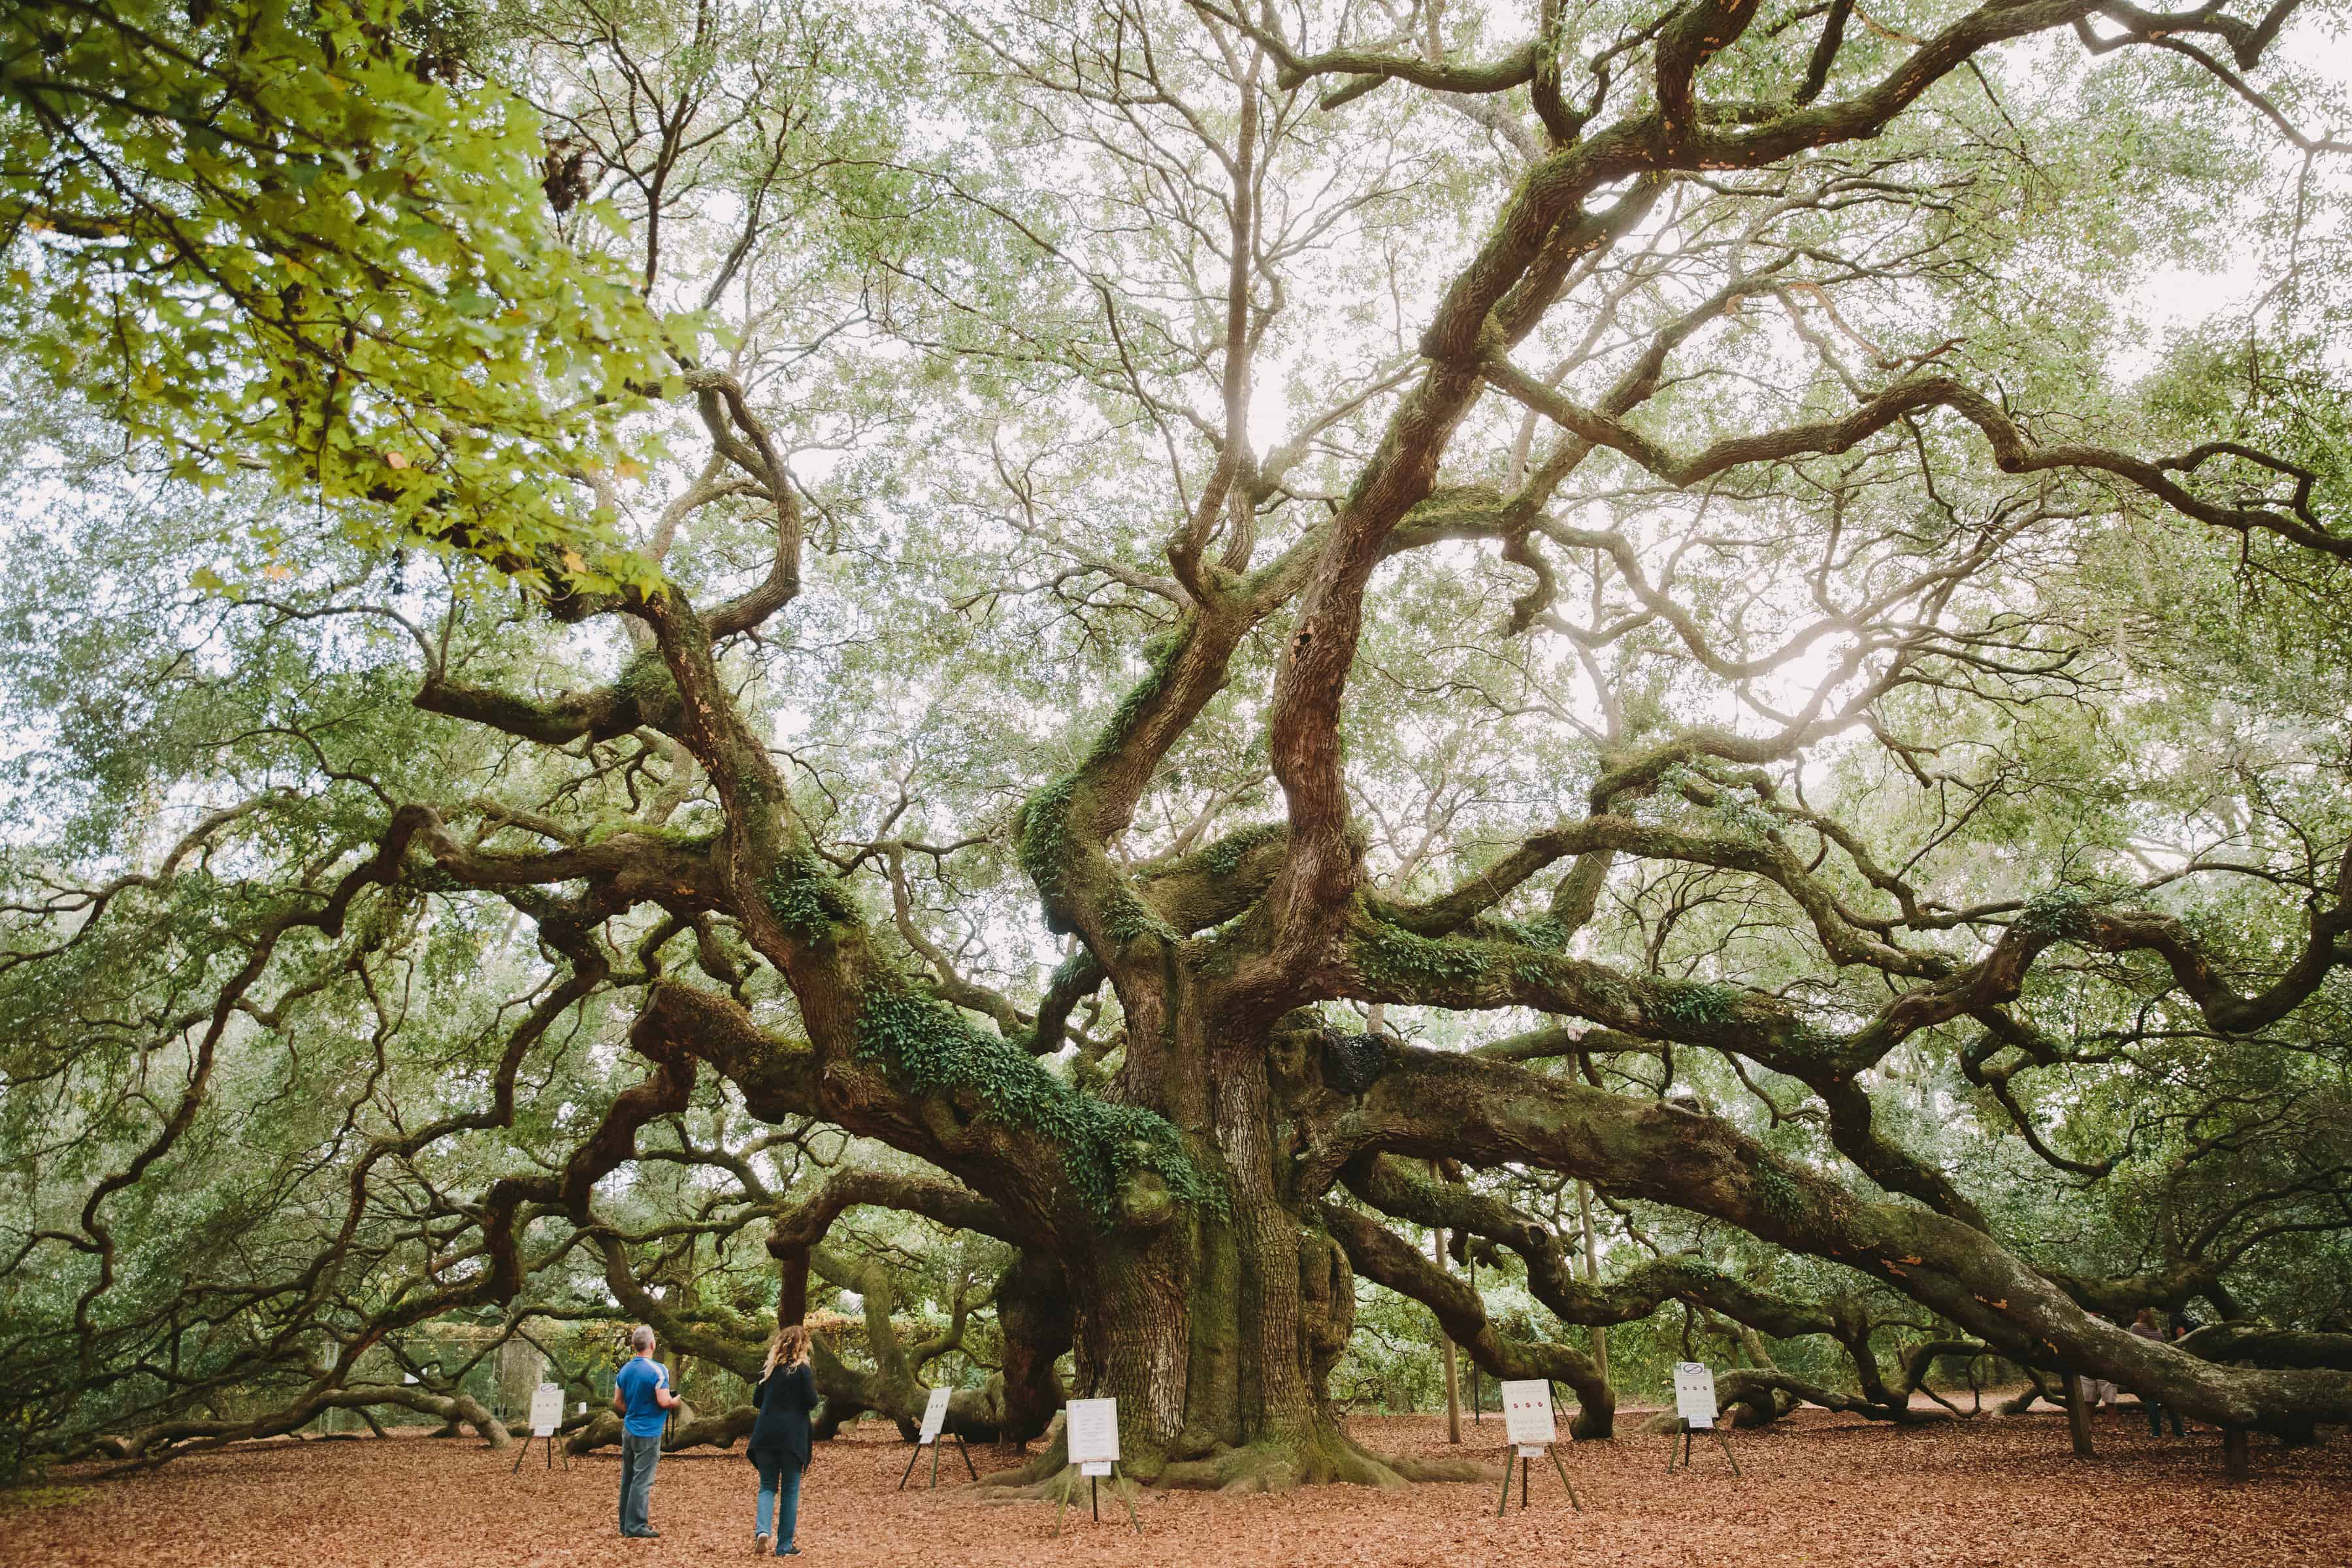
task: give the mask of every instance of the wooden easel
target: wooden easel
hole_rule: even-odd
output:
[[[518,1473],[533,1443],[541,1439],[538,1434],[525,1437],[514,1466],[510,1469],[510,1476]],[[547,1468],[553,1470],[556,1447],[556,1436],[552,1431],[543,1436],[547,1447]],[[568,1450],[563,1457],[563,1467],[568,1471],[570,1466]]]
[[[898,1489],[904,1490],[924,1447],[930,1447],[933,1458],[930,1475],[930,1489],[936,1489],[939,1477],[939,1451],[949,1435],[954,1436],[972,1480],[978,1481],[976,1468],[970,1457],[968,1445],[961,1434],[948,1434],[943,1432],[926,1444],[918,1442]]]
[[[1079,1466],[1068,1465],[1062,1471],[1062,1489],[1052,1535],[1057,1537],[1074,1491],[1074,1484]],[[1130,1522],[1139,1537],[1142,1533],[1139,1522],[1127,1490],[1128,1483],[1116,1460],[1110,1463],[1109,1478],[1113,1480],[1116,1493],[1126,1508]],[[1094,1521],[1099,1522],[1099,1508],[1098,1478],[1088,1476],[1091,1510]]]
[[[1515,1446],[1507,1446],[1502,1491],[1498,1501],[1497,1517],[1503,1517],[1507,1510],[1511,1479],[1510,1462],[1515,1456],[1518,1458],[1522,1511],[1528,1508],[1528,1477],[1532,1460]],[[1562,1481],[1574,1510],[1580,1512],[1580,1501],[1557,1452],[1556,1445],[1545,1445],[1545,1452]]]
[[[1687,1471],[1691,1467],[1691,1446],[1695,1430],[1686,1419],[1678,1418],[1677,1425],[1682,1440],[1680,1468]],[[1722,1449],[1735,1477],[1741,1473],[1727,1438],[1718,1426],[1706,1428]],[[1674,1441],[1675,1432],[1670,1429],[1667,1473],[1671,1475],[1678,1468]]]

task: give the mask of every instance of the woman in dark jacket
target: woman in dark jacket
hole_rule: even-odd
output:
[[[775,1555],[798,1554],[795,1539],[800,1482],[811,1457],[811,1414],[817,1403],[817,1391],[809,1361],[810,1336],[804,1325],[793,1324],[781,1328],[772,1340],[752,1400],[759,1410],[747,1450],[760,1478],[756,1513],[755,1551],[765,1553],[772,1542]],[[781,1519],[774,1516],[781,1497]]]

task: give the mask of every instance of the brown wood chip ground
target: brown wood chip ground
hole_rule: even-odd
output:
[[[1695,1470],[1667,1478],[1663,1436],[1576,1447],[1564,1455],[1586,1508],[1580,1515],[1538,1476],[1531,1511],[1494,1517],[1495,1484],[1423,1485],[1394,1492],[1325,1487],[1263,1497],[1145,1494],[1140,1543],[1109,1506],[1099,1527],[1079,1513],[1059,1541],[1049,1541],[1051,1502],[982,1504],[971,1485],[895,1491],[908,1450],[879,1428],[821,1447],[803,1500],[802,1561],[821,1568],[1052,1568],[1060,1564],[1202,1564],[1205,1568],[1335,1568],[1339,1565],[1609,1564],[1618,1568],[1813,1563],[1854,1568],[2081,1568],[2352,1563],[2352,1439],[2296,1451],[2257,1437],[2251,1483],[2226,1483],[2217,1432],[2152,1441],[2136,1413],[2095,1416],[2098,1459],[2072,1459],[2063,1416],[2052,1413],[1904,1431],[1808,1410],[1767,1433],[1734,1435],[1744,1475],[1735,1480],[1716,1454],[1695,1450]],[[97,1484],[84,1501],[32,1511],[0,1510],[0,1563],[11,1568],[136,1563],[299,1568],[580,1568],[749,1560],[754,1472],[738,1451],[667,1456],[654,1491],[660,1542],[623,1542],[614,1534],[617,1459],[608,1452],[549,1472],[536,1452],[522,1468],[472,1441],[400,1437],[277,1444],[192,1458],[144,1477]],[[1446,1453],[1443,1418],[1357,1418],[1352,1430],[1375,1451]],[[1501,1456],[1499,1420],[1465,1431]],[[1007,1450],[974,1448],[983,1471],[1013,1462]]]

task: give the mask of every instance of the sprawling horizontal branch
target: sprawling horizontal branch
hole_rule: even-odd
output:
[[[1342,1205],[1324,1201],[1317,1208],[1322,1223],[1345,1251],[1357,1274],[1431,1307],[1448,1338],[1467,1352],[1479,1365],[1499,1379],[1538,1378],[1564,1382],[1576,1390],[1581,1406],[1577,1429],[1581,1436],[1607,1436],[1614,1406],[1614,1394],[1591,1357],[1570,1344],[1524,1339],[1501,1332],[1489,1320],[1478,1291],[1469,1282],[1447,1271],[1373,1219]]]
[[[1696,1256],[1655,1257],[1607,1284],[1576,1279],[1559,1238],[1546,1226],[1466,1185],[1424,1178],[1393,1157],[1372,1157],[1352,1161],[1341,1175],[1351,1193],[1385,1213],[1459,1234],[1481,1237],[1513,1249],[1526,1264],[1528,1292],[1563,1323],[1594,1328],[1648,1319],[1667,1302],[1680,1300],[1717,1313],[1776,1340],[1826,1334],[1843,1346],[1856,1367],[1864,1396],[1816,1397],[1825,1392],[1789,1385],[1786,1391],[1828,1408],[1862,1411],[1880,1419],[1908,1419],[1906,1399],[1886,1390],[1871,1343],[1873,1319],[1855,1300],[1806,1301],[1791,1300],[1722,1272]],[[1603,1406],[1589,1432],[1580,1417],[1579,1435],[1605,1435],[1610,1421]]]
[[[2075,469],[2104,473],[2128,482],[2187,517],[2242,533],[2267,532],[2340,559],[2352,560],[2352,538],[2332,532],[2309,508],[2311,476],[2300,469],[2242,447],[2206,446],[2182,457],[2151,461],[2109,448],[2083,444],[2036,446],[1997,404],[1948,376],[1921,377],[1881,391],[1841,419],[1723,439],[1688,457],[1675,457],[1617,418],[1585,408],[1496,354],[1484,365],[1488,379],[1513,397],[1584,439],[1610,447],[1670,484],[1687,489],[1736,467],[1843,451],[1906,417],[1940,407],[1958,414],[1982,431],[2002,472],[2017,474]],[[2171,478],[2224,455],[2252,460],[2298,481],[2296,498],[2282,506],[2238,507],[2203,499]]]
[[[1349,1190],[1386,1214],[1462,1234],[1480,1236],[1511,1248],[1526,1263],[1529,1293],[1562,1321],[1577,1326],[1601,1327],[1647,1319],[1670,1300],[1701,1304],[1778,1339],[1836,1332],[1836,1318],[1827,1307],[1783,1299],[1724,1273],[1695,1256],[1652,1258],[1607,1284],[1576,1279],[1559,1237],[1538,1221],[1467,1186],[1421,1178],[1393,1157],[1356,1160],[1341,1174]]]
[[[129,1463],[121,1468],[141,1469],[172,1458],[237,1443],[297,1432],[329,1410],[344,1409],[362,1411],[386,1407],[408,1409],[443,1418],[454,1428],[459,1422],[472,1426],[492,1448],[507,1448],[511,1438],[505,1426],[471,1397],[460,1393],[443,1394],[415,1385],[355,1384],[343,1386],[316,1385],[265,1414],[241,1419],[177,1419],[159,1423],[131,1435],[112,1438],[100,1445],[101,1451]]]
[[[2256,1372],[2216,1367],[2099,1321],[1972,1225],[1897,1203],[1868,1200],[1808,1169],[1780,1159],[1726,1121],[1662,1102],[1635,1101],[1504,1064],[1397,1046],[1372,1088],[1327,1115],[1298,1174],[1308,1190],[1326,1188],[1349,1161],[1383,1150],[1422,1159],[1453,1157],[1486,1164],[1520,1163],[1575,1175],[1617,1195],[1648,1199],[1726,1220],[1769,1242],[1851,1267],[1905,1293],[2017,1360],[2078,1368],[2105,1377],[2225,1426],[2352,1420],[2352,1377],[2325,1372]]]
[[[889,1052],[786,1041],[761,1029],[740,1004],[688,985],[658,982],[630,1034],[635,1049],[658,1060],[690,1058],[705,1061],[740,1088],[752,1114],[771,1121],[812,1115],[918,1155],[959,1176],[995,1207],[987,1226],[975,1227],[1031,1244],[1091,1234],[1111,1217],[1087,1205],[1108,1177],[1094,1165],[1107,1152],[1059,1142],[1055,1134],[1073,1131],[1053,1114],[1070,1094],[1017,1045],[962,1028],[940,1005],[912,997],[883,994],[864,999],[889,1020],[867,1029],[888,1028],[899,1057],[896,1073]],[[944,1080],[919,1089],[898,1080],[909,1056],[932,1073],[961,1058]],[[1030,1119],[1009,1113],[995,1099],[1010,1094],[1035,1113]]]
[[[1938,953],[1909,952],[1892,944],[1856,921],[1830,887],[1776,835],[1734,838],[1686,833],[1620,816],[1601,815],[1534,834],[1452,891],[1417,905],[1375,906],[1378,916],[1389,923],[1427,937],[1453,931],[1499,902],[1528,879],[1564,858],[1604,851],[1640,859],[1672,861],[1748,872],[1778,885],[1809,919],[1826,953],[1839,965],[1865,963],[1894,974],[1927,979],[1949,973],[1950,963]]]
[[[437,671],[430,673],[413,700],[424,710],[474,722],[549,746],[562,746],[580,740],[609,741],[643,726],[668,733],[677,727],[677,689],[665,678],[647,678],[540,701],[491,688],[449,680]]]
[[[2264,1324],[2229,1322],[2207,1325],[2175,1342],[2183,1352],[2219,1363],[2250,1363],[2258,1367],[2326,1369],[2352,1374],[2352,1335],[2275,1329]]]
[[[1473,1010],[1521,1006],[1591,1020],[1633,1039],[1694,1045],[1746,1058],[1805,1082],[1825,1102],[1832,1138],[1874,1181],[1973,1224],[1982,1223],[1974,1205],[1940,1173],[1886,1141],[1874,1129],[1869,1098],[1859,1075],[1909,1034],[1836,1036],[1816,1028],[1800,1005],[1773,994],[1636,973],[1503,938],[1483,940],[1421,938],[1367,915],[1347,930],[1349,970],[1334,981],[1341,994],[1367,1000]]]
[[[807,1271],[814,1253],[839,1215],[855,1206],[879,1206],[919,1215],[951,1228],[973,1230],[1017,1245],[1024,1239],[992,1203],[956,1184],[901,1173],[867,1170],[846,1170],[834,1173],[815,1194],[778,1215],[765,1245],[783,1268],[783,1292],[779,1307],[779,1321],[791,1323],[805,1317]]]

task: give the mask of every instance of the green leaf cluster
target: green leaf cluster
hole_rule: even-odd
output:
[[[83,398],[178,479],[206,489],[257,469],[287,492],[317,499],[350,536],[375,544],[403,539],[490,565],[541,593],[570,593],[653,582],[577,481],[639,470],[652,455],[623,425],[672,378],[675,335],[613,263],[560,242],[538,182],[546,147],[540,119],[520,99],[487,83],[457,89],[404,37],[400,0],[236,0],[189,7],[156,0],[26,1],[0,11],[1,325],[62,394]]]

